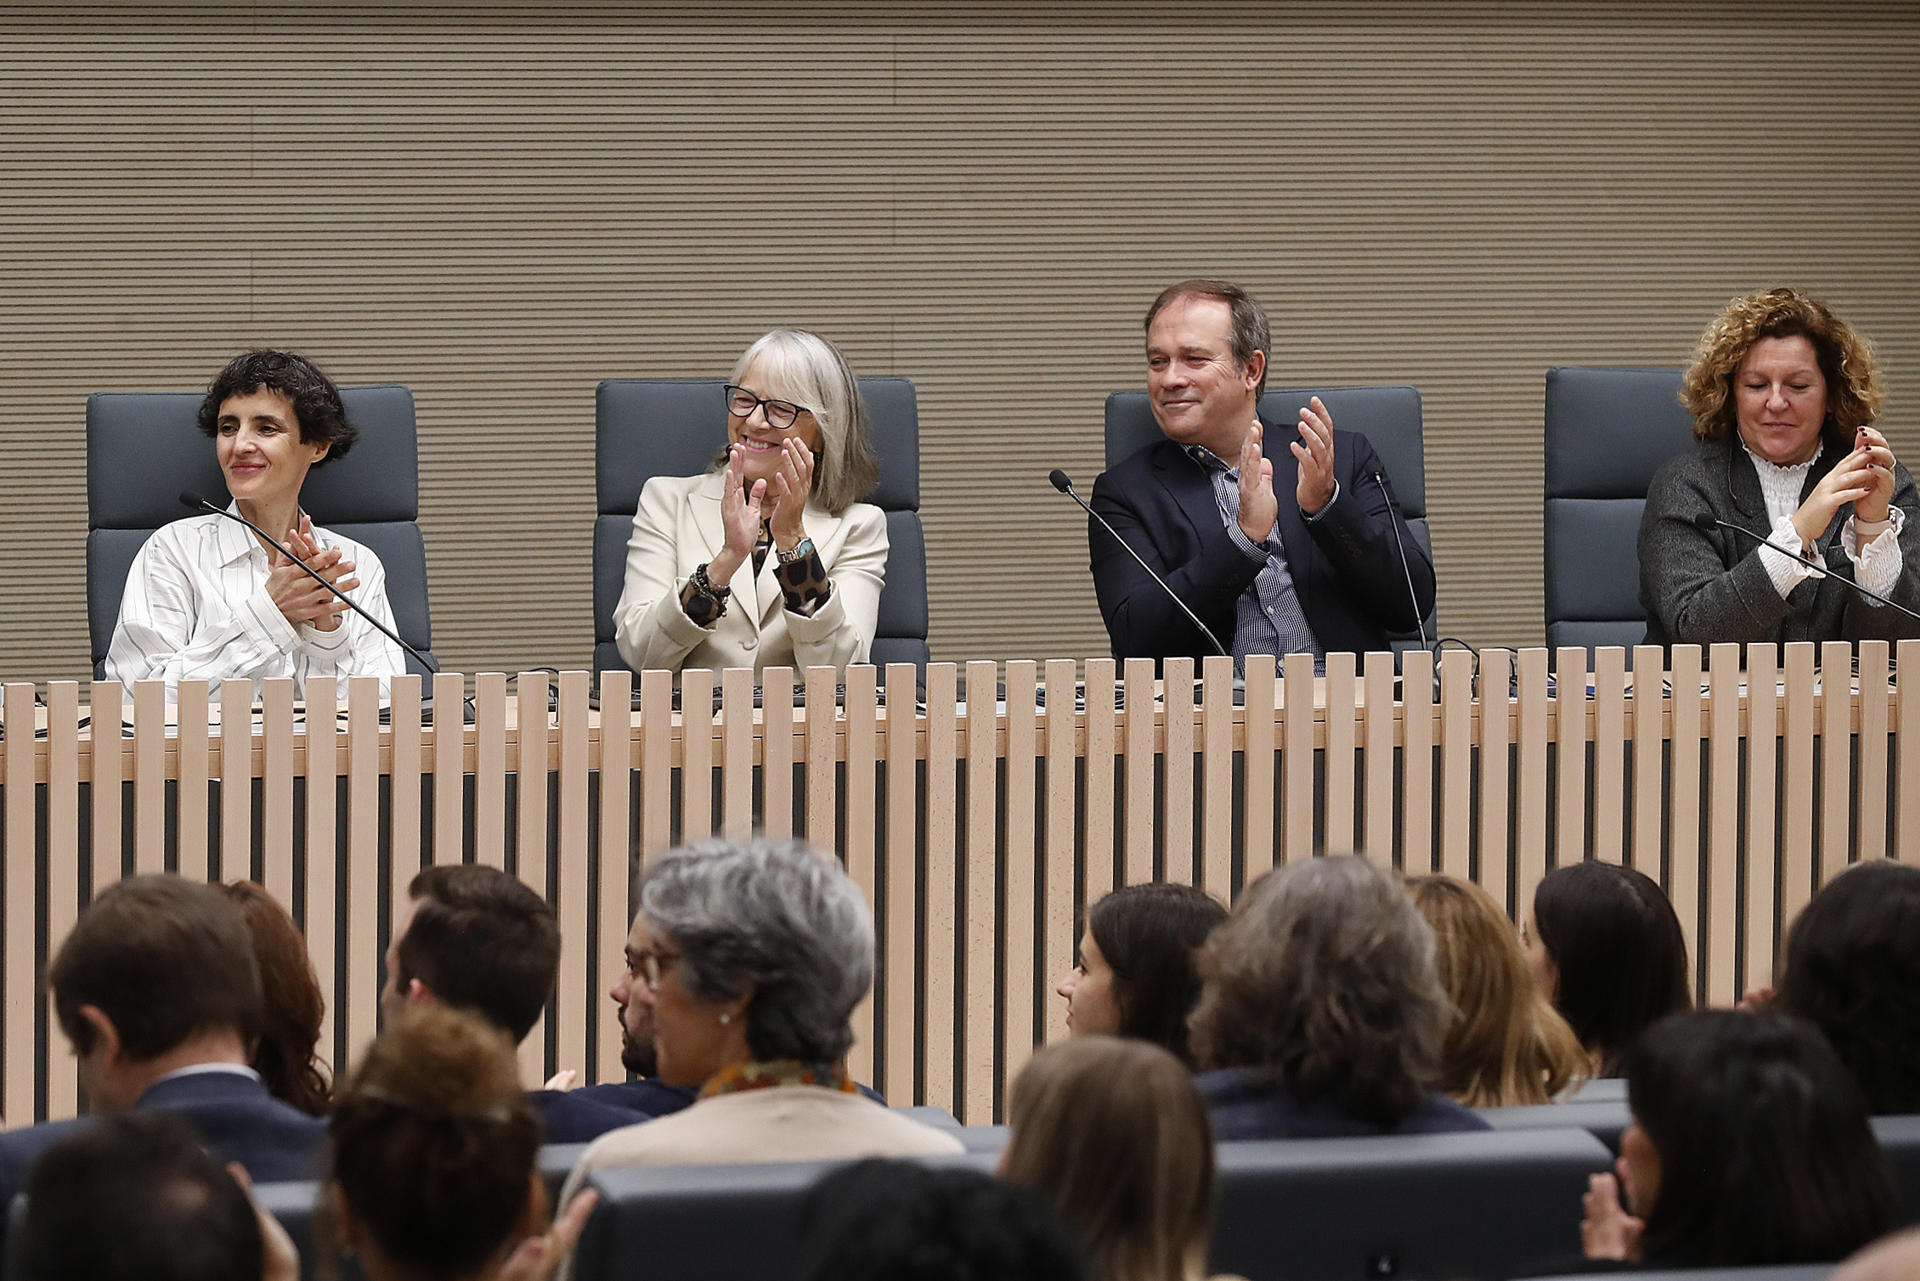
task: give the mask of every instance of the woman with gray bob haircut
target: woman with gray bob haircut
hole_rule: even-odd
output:
[[[1456,1131],[1488,1128],[1484,1119],[1434,1091],[1450,1006],[1437,974],[1434,936],[1392,874],[1357,856],[1334,856],[1298,862],[1266,874],[1245,889],[1227,919],[1198,952],[1203,991],[1190,1023],[1194,1053],[1203,1073],[1198,1079],[1218,1140]]]
[[[588,1148],[568,1181],[569,1196],[597,1169],[619,1166],[845,1159],[959,1152],[958,1139],[899,1115],[859,1093],[843,1063],[852,1042],[851,1015],[871,986],[875,966],[872,916],[859,890],[834,858],[798,841],[756,838],[744,841],[716,840],[665,852],[649,862],[640,891],[640,908],[627,942],[628,1032],[649,1022],[660,1083],[700,1092],[686,1110],[603,1135]]]

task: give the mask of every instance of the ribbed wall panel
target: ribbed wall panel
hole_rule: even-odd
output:
[[[1276,335],[1274,378],[1290,383],[1412,382],[1422,390],[1443,631],[1482,644],[1540,640],[1541,376],[1552,363],[1680,364],[1712,311],[1731,294],[1784,280],[1827,296],[1876,341],[1892,375],[1887,427],[1897,449],[1920,451],[1912,407],[1920,403],[1920,15],[1912,5],[1652,4],[1129,7],[893,5],[44,5],[0,11],[0,498],[0,671],[13,678],[74,677],[85,667],[83,399],[90,390],[191,389],[243,344],[280,343],[313,353],[343,382],[406,382],[416,394],[437,651],[454,670],[587,661],[593,386],[602,377],[716,376],[765,327],[806,323],[840,340],[859,372],[909,375],[919,386],[935,656],[946,659],[1096,654],[1106,645],[1085,573],[1084,519],[1043,480],[1060,465],[1086,490],[1100,467],[1101,399],[1142,381],[1139,316],[1161,284],[1201,271],[1243,279],[1268,305]]]

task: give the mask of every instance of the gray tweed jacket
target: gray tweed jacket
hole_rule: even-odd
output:
[[[1766,536],[1771,530],[1754,464],[1735,439],[1706,442],[1664,464],[1651,482],[1638,536],[1642,604],[1648,620],[1647,644],[1893,639],[1920,635],[1920,623],[1865,597],[1840,579],[1852,579],[1854,569],[1841,544],[1841,531],[1853,508],[1844,505],[1816,544],[1814,556],[1829,568],[1827,579],[1802,581],[1783,599],[1775,589],[1753,539],[1722,529],[1703,531],[1693,522],[1703,512]],[[1909,472],[1896,462],[1893,503],[1906,511],[1900,542],[1905,568],[1888,597],[1920,610],[1920,495]],[[1851,448],[1851,441],[1829,441],[1806,478],[1802,499]]]

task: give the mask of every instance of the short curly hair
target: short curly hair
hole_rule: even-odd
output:
[[[1822,429],[1834,446],[1849,448],[1852,432],[1877,420],[1885,399],[1884,385],[1872,346],[1823,303],[1788,288],[1777,288],[1732,299],[1702,333],[1693,360],[1684,374],[1680,401],[1694,418],[1693,435],[1700,440],[1726,439],[1735,433],[1737,408],[1731,392],[1735,375],[1753,344],[1765,338],[1804,336],[1812,345],[1827,388],[1827,420]]]
[[[315,465],[346,456],[357,436],[357,430],[348,422],[340,394],[334,383],[312,362],[294,353],[263,349],[237,355],[212,381],[198,411],[199,429],[211,438],[218,435],[220,407],[228,399],[261,390],[279,393],[291,401],[301,442],[327,444],[329,450]]]

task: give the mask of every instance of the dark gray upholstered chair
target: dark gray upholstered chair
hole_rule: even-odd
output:
[[[1871,1122],[1876,1138],[1892,1169],[1900,1204],[1901,1221],[1906,1224],[1920,1224],[1920,1115],[1890,1115],[1873,1117]]]
[[[593,546],[594,672],[625,667],[614,641],[613,616],[623,585],[627,546],[641,489],[654,476],[687,476],[709,470],[727,435],[722,380],[605,380],[596,394],[596,465],[597,511]],[[919,451],[916,398],[912,382],[898,377],[860,378],[881,479],[866,500],[886,512],[889,550],[870,662],[879,665],[911,661],[923,670],[929,659],[926,557],[919,513]]]
[[[1533,1263],[1578,1252],[1582,1197],[1590,1174],[1609,1171],[1613,1157],[1599,1141],[1577,1127],[1548,1130],[1223,1143],[1219,1145],[1218,1208],[1208,1270],[1244,1275],[1252,1281],[1325,1281],[1359,1277],[1505,1278]]]
[[[1615,1099],[1574,1100],[1535,1106],[1489,1107],[1475,1110],[1497,1130],[1544,1129],[1578,1127],[1593,1135],[1617,1154],[1621,1135],[1631,1121],[1631,1114],[1625,1098]]]
[[[87,401],[88,496],[87,583],[91,653],[95,678],[101,677],[132,559],[150,535],[161,526],[191,514],[177,499],[182,491],[195,491],[222,507],[229,501],[213,442],[197,428],[198,393],[98,393]],[[360,434],[347,455],[314,468],[303,485],[300,503],[316,523],[369,547],[383,562],[396,631],[418,650],[431,654],[431,633],[425,549],[418,521],[418,471],[413,399],[407,387],[388,385],[340,389],[347,416]],[[409,656],[407,669],[424,675],[425,669]]]
[[[1431,557],[1432,544],[1425,498],[1424,457],[1421,398],[1416,387],[1401,385],[1292,389],[1269,388],[1259,400],[1259,412],[1279,424],[1297,423],[1299,408],[1318,394],[1332,415],[1337,428],[1366,434],[1384,465],[1393,495],[1416,539]],[[1105,466],[1110,467],[1163,438],[1144,391],[1123,391],[1109,394],[1105,408]],[[1418,630],[1393,634],[1395,649],[1418,647]],[[1436,617],[1431,612],[1425,621],[1428,641],[1438,638]],[[1269,450],[1285,446],[1283,442],[1268,442]]]
[[[1547,370],[1545,399],[1544,578],[1547,646],[1635,646],[1645,638],[1646,621],[1640,600],[1637,534],[1650,480],[1662,462],[1693,447],[1690,414],[1678,403],[1681,370],[1562,366]]]

